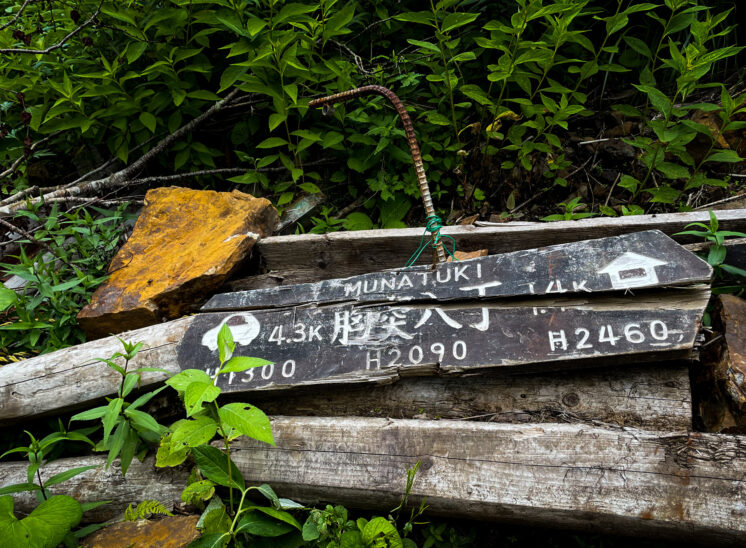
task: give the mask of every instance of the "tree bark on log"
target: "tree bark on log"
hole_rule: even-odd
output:
[[[275,417],[273,423],[276,447],[241,438],[232,445],[231,454],[249,484],[270,483],[279,495],[307,503],[332,501],[356,508],[370,508],[384,514],[398,503],[406,485],[406,470],[422,462],[412,490],[411,505],[426,497],[430,513],[525,524],[704,542],[739,543],[746,533],[746,437],[686,432],[663,433],[621,428],[598,428],[585,425],[551,424],[512,425],[454,421],[425,421],[355,418]],[[107,499],[115,501],[87,515],[85,519],[105,519],[119,515],[127,504],[154,498],[173,509],[187,476],[187,470],[155,470],[147,459],[143,465],[135,461],[124,479],[116,468],[91,470],[52,488],[51,492],[73,494],[82,501]],[[80,465],[106,462],[103,456],[58,460],[42,469],[43,478]],[[21,463],[0,464],[2,485],[26,481],[26,465]],[[18,495],[16,509],[29,512],[37,504],[31,495]],[[109,488],[104,494],[99,488],[104,482]]]

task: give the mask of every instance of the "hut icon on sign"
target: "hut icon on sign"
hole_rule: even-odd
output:
[[[600,274],[609,274],[613,289],[624,289],[652,285],[658,283],[658,278],[654,267],[664,265],[669,263],[657,259],[631,252],[626,252],[597,272]]]

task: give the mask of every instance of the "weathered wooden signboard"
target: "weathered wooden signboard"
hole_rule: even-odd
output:
[[[693,347],[709,291],[692,285],[710,280],[710,266],[659,231],[649,231],[621,236],[580,242],[438,265],[434,268],[416,267],[361,275],[345,279],[219,295],[210,300],[189,327],[178,349],[179,366],[213,371],[217,364],[217,332],[225,322],[232,328],[237,354],[269,359],[275,364],[222,378],[223,389],[237,391],[373,379],[395,375],[463,372],[486,367],[555,363],[553,367],[613,357],[617,360],[654,357],[661,359],[686,357]]]

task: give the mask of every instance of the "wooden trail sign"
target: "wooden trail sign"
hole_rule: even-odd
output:
[[[563,295],[681,285],[710,281],[712,271],[709,265],[656,229],[642,232],[484,257],[459,262],[438,264],[434,270],[429,266],[419,266],[310,283],[216,295],[203,306],[202,311],[224,311],[282,307],[314,303],[362,302],[443,301],[540,295]]]
[[[595,363],[613,357],[615,361],[688,357],[693,346],[710,292],[702,288],[669,289],[709,281],[712,271],[706,263],[656,230],[622,236],[587,241],[439,265],[436,270],[420,267],[360,275],[351,278],[216,296],[203,309],[223,311],[199,314],[191,324],[178,348],[179,367],[213,370],[217,364],[217,332],[225,322],[231,327],[237,344],[236,355],[251,355],[274,361],[273,365],[222,378],[222,387],[229,391],[369,380],[397,375],[465,372],[486,367],[558,363]],[[632,291],[666,287],[666,291],[648,291],[636,296]]]

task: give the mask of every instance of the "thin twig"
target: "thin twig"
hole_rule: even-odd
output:
[[[693,209],[696,210],[701,210],[709,208],[713,206],[734,201],[741,198],[746,198],[746,192],[741,194],[737,195],[726,198],[700,206]]]
[[[39,203],[51,198],[78,196],[118,187],[127,186],[134,177],[152,160],[164,151],[176,141],[193,130],[203,122],[218,112],[226,106],[234,99],[239,91],[235,89],[223,99],[215,103],[206,111],[164,138],[158,144],[129,166],[105,178],[82,183],[70,188],[65,188],[50,192],[28,201],[32,204]],[[0,216],[12,215],[16,210],[26,207],[27,201],[0,206]]]
[[[7,23],[1,26],[0,27],[0,31],[4,30],[15,23],[22,14],[25,9],[33,0],[26,0],[21,6],[15,16]]]
[[[72,269],[72,266],[63,258],[58,255],[47,243],[37,239],[30,233],[5,220],[5,219],[0,218],[0,224],[6,227],[10,231],[20,234],[31,242],[40,246],[55,257],[56,257]]]
[[[99,14],[104,0],[100,0],[100,1],[94,13],[82,24],[72,31],[58,42],[51,46],[43,50],[39,50],[20,48],[0,49],[0,53],[5,54],[12,54],[16,53],[21,54],[47,54],[61,47],[70,39],[86,27],[93,23]]]
[[[608,194],[604,203],[604,207],[608,206],[609,201],[611,196],[614,189],[621,177],[621,173],[618,173],[616,178],[610,189]]]
[[[21,155],[15,160],[11,166],[0,174],[0,179],[8,176],[15,172],[17,168],[23,160],[27,159],[26,153]],[[28,152],[32,152],[42,144],[46,142],[51,138],[59,135],[62,131],[58,131],[34,143],[29,147]]]
[[[73,203],[85,205],[100,205],[108,207],[121,205],[121,204],[126,203],[140,205],[144,204],[144,200],[135,200],[126,198],[107,200],[96,197],[59,197],[55,198],[49,198],[44,204],[53,203]]]
[[[580,142],[579,141],[578,146],[583,145],[595,144],[596,143],[605,142],[613,140],[615,140],[618,138],[601,138],[603,139],[598,139]]]
[[[375,73],[375,71],[371,71],[365,68],[362,61],[362,58],[358,55],[351,49],[345,44],[335,40],[331,40],[329,41],[338,46],[339,48],[344,50],[351,55],[356,65],[360,71],[364,74],[370,75]]]

